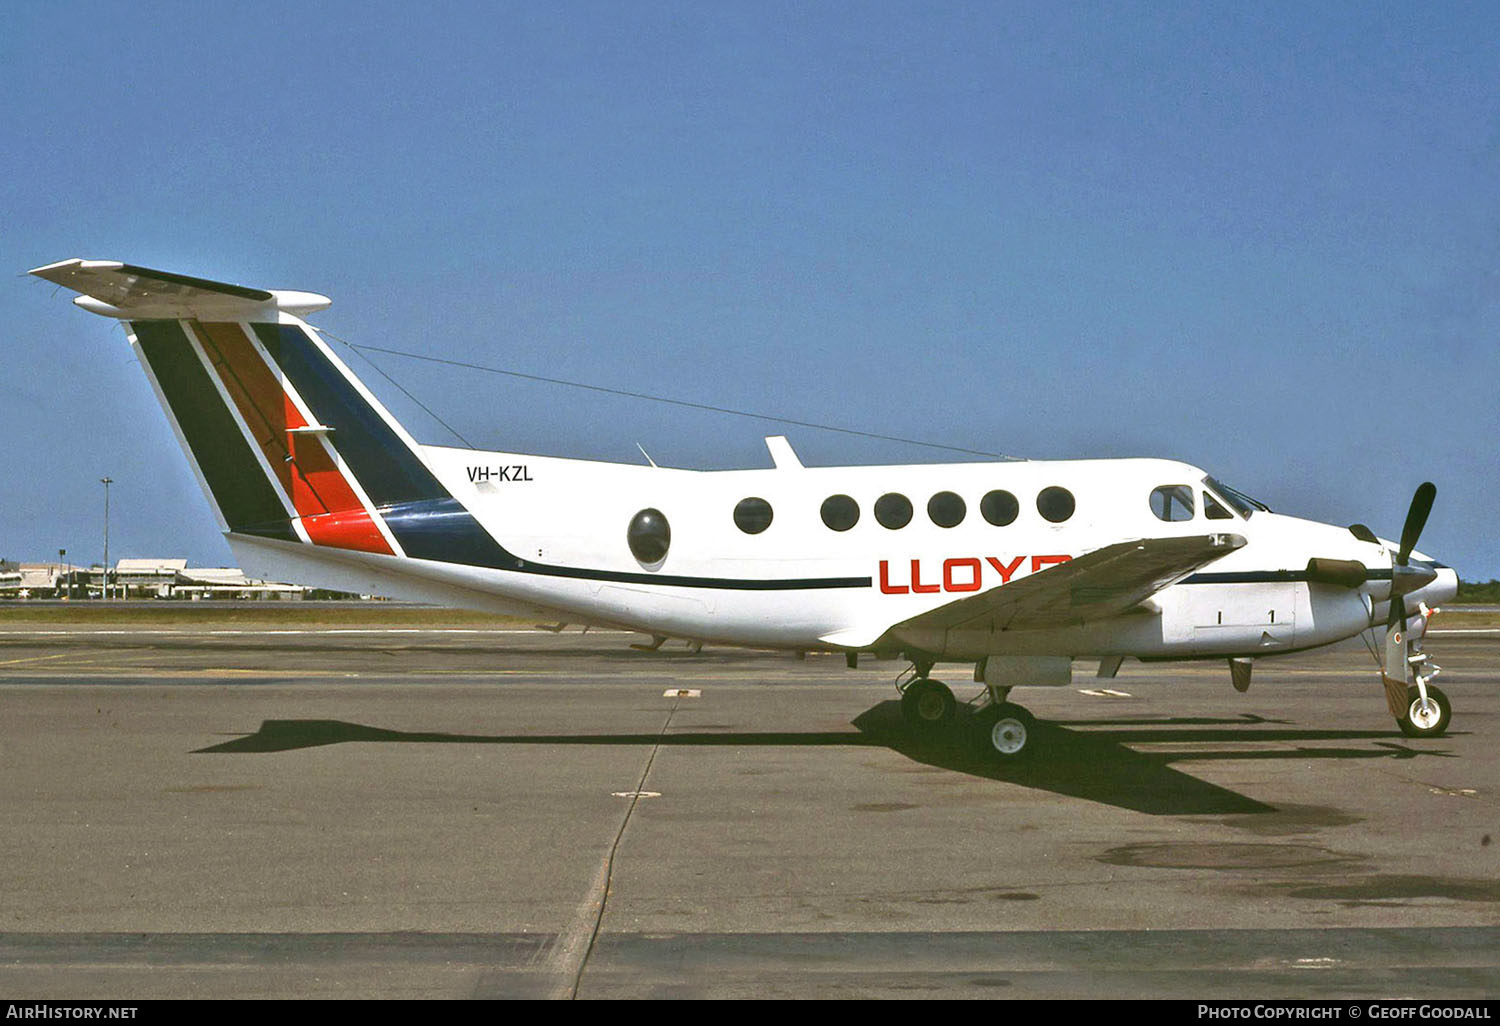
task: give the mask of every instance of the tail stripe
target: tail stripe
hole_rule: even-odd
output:
[[[140,321],[131,322],[140,350],[171,411],[199,469],[229,527],[232,531],[289,541],[300,541],[288,519],[286,506],[219,393],[182,326],[177,321]]]
[[[278,478],[313,544],[385,554],[394,552],[370,514],[332,458],[322,437],[289,435],[288,430],[309,426],[305,417],[238,323],[211,322],[194,325],[216,370]]]
[[[520,565],[441,484],[408,443],[357,388],[331,355],[324,352],[309,334],[296,324],[253,324],[252,329],[298,395],[321,424],[331,427],[333,444],[405,553],[414,558],[511,569]]]
[[[294,497],[294,505],[299,514],[328,511],[320,499],[316,510],[305,509],[303,504],[295,502],[294,474],[290,460],[292,454],[288,441],[287,428],[297,426],[283,389],[271,374],[237,324],[218,322],[192,322],[190,327],[199,338],[214,370],[218,375],[287,495]]]
[[[406,443],[331,360],[297,324],[252,324],[253,331],[317,419],[333,429],[333,444],[377,507],[447,497],[446,490]]]

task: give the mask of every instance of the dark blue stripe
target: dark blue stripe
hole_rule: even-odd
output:
[[[400,543],[406,555],[414,558],[509,570],[520,570],[522,562],[498,543],[456,499],[446,495],[442,498],[377,506],[377,511]]]
[[[340,370],[297,325],[254,324],[252,328],[320,423],[335,429],[329,439],[376,505],[382,506],[450,497],[436,478]]]

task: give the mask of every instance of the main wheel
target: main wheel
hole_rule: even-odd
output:
[[[1008,703],[988,706],[976,713],[972,720],[973,739],[979,752],[983,755],[1005,761],[1018,760],[1030,752],[1037,733],[1035,718],[1022,707]]]
[[[1435,686],[1429,684],[1426,689],[1428,698],[1425,704],[1422,700],[1419,689],[1414,686],[1408,688],[1406,714],[1397,721],[1398,727],[1405,736],[1416,738],[1425,737],[1438,737],[1445,733],[1451,718],[1451,704],[1445,693]]]
[[[938,730],[951,724],[955,716],[956,701],[952,692],[943,682],[927,678],[920,678],[907,686],[902,697],[902,713],[908,724],[915,730],[926,733]]]

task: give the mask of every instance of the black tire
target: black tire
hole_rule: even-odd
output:
[[[927,678],[920,678],[909,685],[904,691],[901,702],[903,715],[908,725],[916,732],[930,734],[947,728],[954,720],[956,713],[956,701],[952,692],[943,682]]]
[[[1028,756],[1035,749],[1038,735],[1037,722],[1027,710],[1010,702],[984,707],[972,717],[971,726],[972,737],[977,750],[983,757],[1005,763],[1018,761]]]
[[[1447,730],[1451,717],[1451,703],[1443,691],[1435,686],[1429,684],[1426,689],[1429,699],[1437,706],[1435,718],[1431,709],[1423,710],[1420,706],[1420,691],[1415,685],[1408,688],[1406,714],[1396,722],[1404,736],[1415,738],[1442,736]]]

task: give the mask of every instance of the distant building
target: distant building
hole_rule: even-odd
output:
[[[147,597],[170,598],[178,574],[186,568],[187,559],[120,559],[117,563],[110,582],[112,596],[120,598],[143,598]]]
[[[0,569],[0,598],[51,598],[64,596],[68,585],[70,568],[63,564],[51,563],[22,563],[18,564],[6,564],[6,569]]]
[[[308,590],[301,586],[247,578],[238,568],[183,568],[176,572],[169,597],[197,600],[218,597],[302,600]]]
[[[181,600],[236,599],[300,600],[308,596],[349,598],[360,597],[327,592],[298,585],[249,578],[238,568],[188,568],[186,559],[172,558],[121,559],[107,574],[103,567],[82,567],[56,563],[0,563],[0,599],[100,598],[107,587],[112,598]]]

